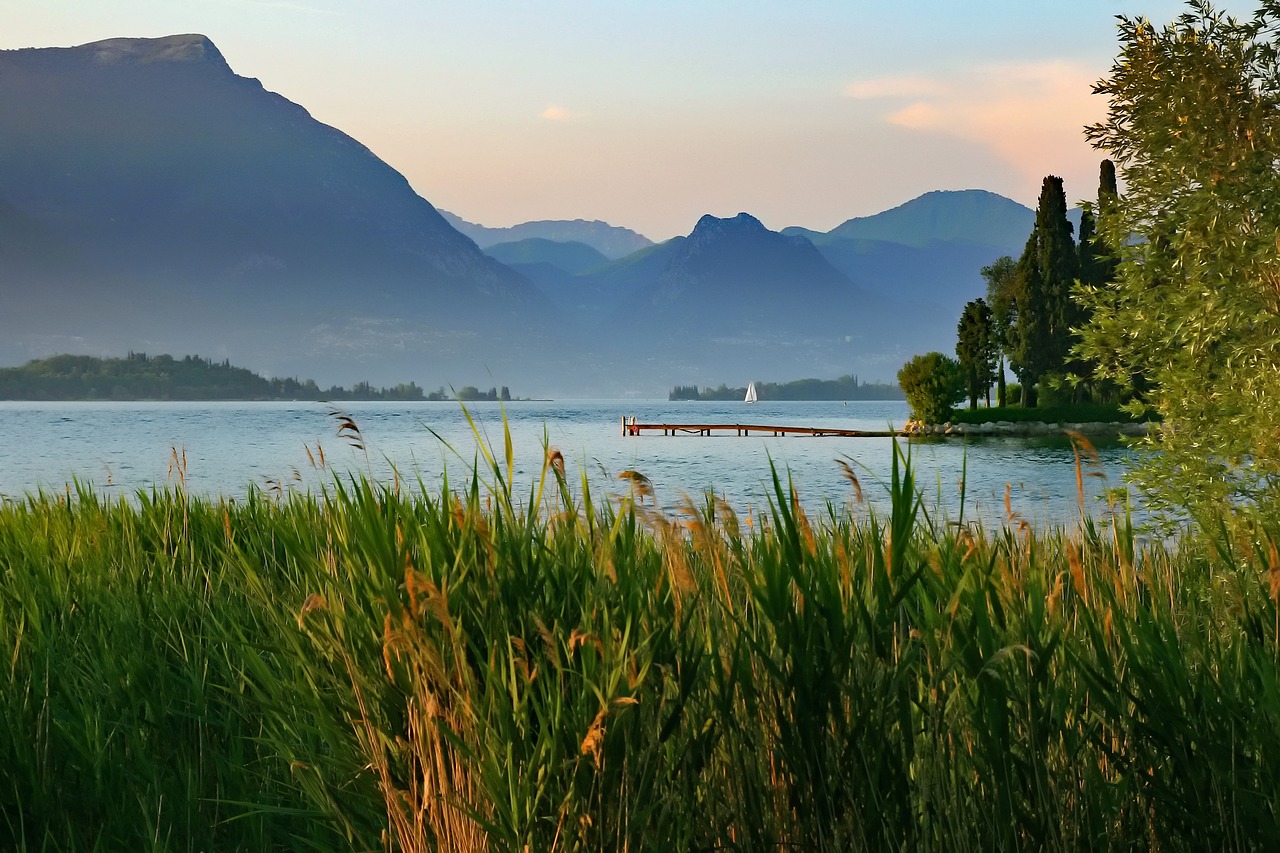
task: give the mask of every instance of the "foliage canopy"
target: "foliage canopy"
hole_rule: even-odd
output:
[[[1119,18],[1120,55],[1094,91],[1111,99],[1106,121],[1086,129],[1090,141],[1113,156],[1126,189],[1113,205],[1100,207],[1099,234],[1119,262],[1113,282],[1078,286],[1077,296],[1092,313],[1077,354],[1096,363],[1099,374],[1127,386],[1138,375],[1150,384],[1149,400],[1164,416],[1163,426],[1149,437],[1150,450],[1134,477],[1156,507],[1204,510],[1226,500],[1255,500],[1275,495],[1280,466],[1280,142],[1280,1],[1264,0],[1247,22],[1225,15],[1206,2],[1193,2],[1179,19],[1159,29],[1144,19]]]
[[[228,360],[218,362],[191,355],[180,357],[131,352],[123,359],[64,354],[31,361],[20,367],[0,368],[0,400],[355,400],[424,400],[423,390],[413,382],[399,384],[391,388],[375,388],[367,382],[357,382],[350,390],[336,385],[323,390],[313,379],[279,378],[267,379],[245,368],[232,366]],[[433,392],[432,398],[444,398]]]
[[[915,356],[900,369],[897,378],[909,404],[915,419],[932,424],[945,422],[950,416],[953,406],[963,398],[965,390],[964,378],[960,365],[956,360],[936,351]]]
[[[1017,264],[1011,256],[1002,256],[988,266],[982,268],[981,273],[988,283],[986,301],[992,313],[992,332],[997,352],[996,380],[997,384],[997,406],[1006,406],[1005,361],[1012,347],[1012,330],[1016,320]]]

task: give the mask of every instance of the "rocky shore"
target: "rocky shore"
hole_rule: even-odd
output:
[[[997,421],[974,424],[962,423],[925,424],[909,421],[904,431],[912,435],[970,436],[1044,436],[1076,433],[1087,436],[1104,437],[1129,436],[1133,437],[1146,435],[1151,425],[1145,422],[1119,422],[1049,423],[1038,421]]]

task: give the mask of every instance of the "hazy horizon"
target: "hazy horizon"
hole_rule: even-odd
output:
[[[6,18],[0,48],[70,46],[113,37],[152,37],[198,31],[213,40],[234,70],[308,109],[316,118],[357,138],[406,177],[420,196],[466,220],[494,228],[540,219],[598,219],[635,230],[656,241],[688,233],[701,215],[749,212],[773,230],[795,225],[825,231],[852,217],[874,214],[934,189],[986,189],[1033,207],[1044,174],[1062,175],[1071,201],[1093,196],[1101,154],[1087,146],[1080,127],[1103,116],[1106,104],[1089,89],[1108,70],[1116,49],[1114,14],[1144,15],[1163,25],[1186,9],[1179,1],[1031,5],[1013,0],[920,12],[880,4],[819,2],[799,7],[770,4],[650,3],[642,7],[562,1],[531,6],[510,2],[470,5],[263,0],[132,0],[109,4],[72,0],[55,6],[0,0]]]

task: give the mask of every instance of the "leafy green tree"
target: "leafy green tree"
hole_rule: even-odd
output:
[[[979,298],[966,304],[958,325],[956,353],[963,376],[970,409],[976,409],[978,398],[985,393],[987,405],[990,406],[990,388],[995,377],[997,349],[993,332],[992,312],[983,299]]]
[[[914,418],[928,424],[943,423],[949,419],[953,406],[964,397],[964,378],[959,364],[956,360],[936,351],[915,356],[899,370],[897,378],[909,404]]]
[[[1253,17],[1245,22],[1219,13],[1208,2],[1194,2],[1174,23],[1158,28],[1145,19],[1119,18],[1120,55],[1095,91],[1110,98],[1107,120],[1086,130],[1092,144],[1111,153],[1127,188],[1110,209],[1100,204],[1100,234],[1119,260],[1115,280],[1102,285],[1080,285],[1079,296],[1093,312],[1078,351],[1097,363],[1102,374],[1123,384],[1139,373],[1150,383],[1149,399],[1163,415],[1163,425],[1147,439],[1158,453],[1144,454],[1135,478],[1154,505],[1213,511],[1226,500],[1275,500],[1280,468],[1280,200],[1280,1],[1261,0]]]
[[[1007,406],[1006,393],[1005,361],[1012,346],[1012,330],[1016,322],[1017,264],[1011,256],[1003,256],[980,270],[987,283],[987,294],[986,301],[991,311],[993,341],[997,355],[996,379],[997,387],[997,405],[1001,407]]]

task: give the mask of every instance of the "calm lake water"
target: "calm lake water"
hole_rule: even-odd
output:
[[[357,451],[337,434],[338,422],[321,403],[0,403],[5,442],[0,448],[0,495],[15,499],[38,489],[61,490],[75,478],[105,493],[126,493],[177,482],[172,460],[185,452],[187,489],[206,495],[241,496],[252,486],[317,491],[337,473],[368,472],[380,480],[390,480],[393,465],[404,478],[438,491],[445,470],[455,483],[471,470],[479,448],[461,407],[455,403],[352,403],[343,405],[362,430],[368,454]],[[908,408],[901,402],[726,403],[647,401],[510,402],[505,408],[514,450],[516,478],[524,495],[539,473],[546,444],[561,451],[571,473],[585,471],[596,493],[626,493],[620,472],[634,469],[651,479],[659,505],[673,507],[687,494],[698,499],[711,488],[741,512],[765,511],[770,493],[770,461],[791,478],[809,511],[821,511],[827,502],[849,507],[854,495],[836,460],[844,460],[857,472],[868,500],[880,509],[888,505],[880,483],[890,479],[891,439],[817,437],[621,436],[620,418],[634,414],[640,422],[738,422],[873,429],[904,424]],[[913,440],[909,447],[927,500],[955,520],[960,510],[960,483],[967,469],[965,516],[996,523],[1004,518],[1006,485],[1015,511],[1037,524],[1073,524],[1079,514],[1074,454],[1065,438],[991,438]],[[1118,443],[1099,446],[1102,477],[1086,477],[1087,502],[1096,518],[1105,515],[1097,498],[1105,487],[1119,486],[1127,449]],[[497,403],[473,403],[468,410],[500,458],[503,451],[502,412]],[[329,471],[311,465],[322,447]]]

